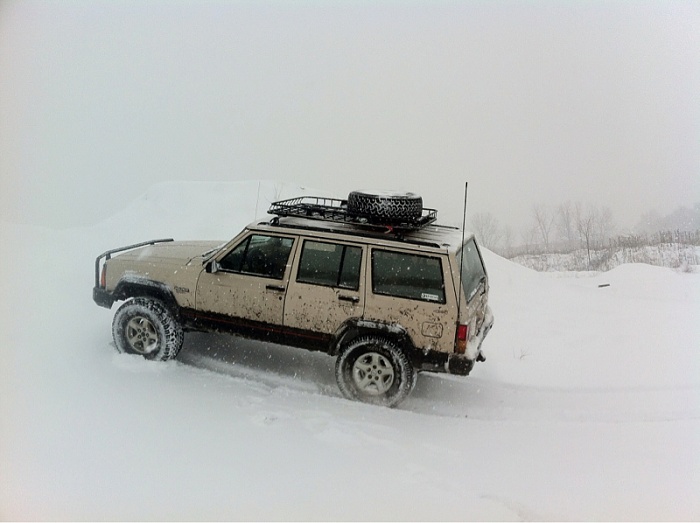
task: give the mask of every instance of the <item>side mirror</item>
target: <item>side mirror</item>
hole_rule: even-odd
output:
[[[218,265],[215,260],[212,260],[206,264],[205,269],[206,273],[214,273],[218,272]]]

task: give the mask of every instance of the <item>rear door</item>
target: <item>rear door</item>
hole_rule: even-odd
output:
[[[294,262],[288,287],[284,313],[284,326],[325,334],[333,334],[348,318],[361,318],[364,308],[364,278],[360,276],[365,273],[365,248],[360,244],[308,238],[302,240],[300,254]]]

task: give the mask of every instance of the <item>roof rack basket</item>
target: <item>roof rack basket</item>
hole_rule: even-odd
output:
[[[420,229],[434,222],[437,217],[437,211],[433,209],[423,208],[420,217],[405,221],[384,223],[348,213],[347,200],[331,198],[310,196],[306,196],[273,202],[267,213],[281,217],[297,217],[330,222],[351,224],[365,228],[382,230],[388,232],[394,231],[398,232],[416,230]]]

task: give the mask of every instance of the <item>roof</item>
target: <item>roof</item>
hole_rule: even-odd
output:
[[[441,225],[428,225],[416,230],[393,232],[390,225],[383,229],[376,227],[368,228],[357,224],[317,220],[294,217],[282,217],[273,219],[268,222],[254,222],[249,225],[248,229],[257,229],[282,231],[282,230],[311,232],[323,236],[341,235],[361,238],[370,243],[386,245],[396,245],[396,243],[407,245],[416,245],[444,251],[455,251],[462,245],[462,232],[459,228]],[[471,239],[474,235],[467,231],[464,236],[465,240]]]

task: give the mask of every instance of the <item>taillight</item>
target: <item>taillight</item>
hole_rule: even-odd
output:
[[[100,287],[102,288],[106,288],[106,263],[102,268],[100,280]]]
[[[467,342],[469,334],[469,326],[465,324],[458,324],[456,333],[455,352],[459,354],[463,354],[466,352]]]

